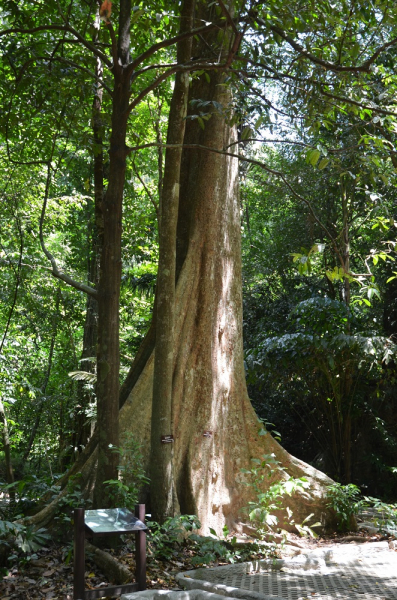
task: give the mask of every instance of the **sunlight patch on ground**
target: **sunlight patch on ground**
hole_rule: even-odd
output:
[[[316,600],[356,600],[365,598],[365,600],[397,600],[397,553],[390,549],[386,541],[366,544],[337,544],[321,549],[303,552],[291,559],[264,560],[256,562],[205,569],[199,569],[178,574],[176,578],[179,584],[189,589],[198,588],[215,593],[253,600],[266,597],[280,597],[286,600],[302,600],[309,598]]]

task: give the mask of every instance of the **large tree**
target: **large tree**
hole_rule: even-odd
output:
[[[37,41],[34,60],[21,58],[15,77],[16,90],[25,73],[41,64],[50,71],[58,65],[93,78],[107,91],[111,113],[108,185],[100,207],[103,234],[98,290],[94,290],[67,277],[52,259],[53,275],[98,299],[98,433],[71,471],[80,470],[88,484],[96,460],[92,450],[98,443],[99,453],[95,496],[97,503],[109,501],[103,497],[103,480],[114,478],[117,462],[107,448],[118,443],[119,373],[119,294],[121,274],[121,226],[127,162],[132,150],[127,146],[130,118],[137,105],[173,73],[193,73],[188,119],[184,119],[186,104],[186,82],[182,76],[175,82],[173,107],[168,138],[174,152],[168,162],[175,171],[164,176],[164,198],[160,224],[161,256],[158,289],[159,308],[149,333],[120,392],[121,425],[143,439],[149,463],[151,418],[159,418],[155,407],[165,408],[164,421],[152,427],[152,463],[159,458],[160,468],[152,473],[154,489],[167,496],[166,506],[155,509],[164,517],[170,493],[177,496],[168,506],[198,513],[205,527],[235,523],[250,494],[240,470],[249,468],[251,458],[273,453],[293,476],[307,475],[312,483],[311,494],[295,503],[296,521],[313,511],[305,505],[316,501],[327,478],[289,455],[268,435],[259,437],[258,424],[247,395],[243,370],[241,311],[240,214],[237,179],[236,137],[229,75],[242,35],[225,3],[183,3],[195,10],[192,26],[182,22],[180,35],[173,37],[162,30],[160,43],[134,29],[134,47],[131,43],[131,2],[120,0],[117,28],[108,1],[100,7],[104,19],[103,36],[90,41],[86,34],[88,19],[94,15],[94,5],[80,8],[77,14],[60,2],[53,11],[13,12],[7,17],[15,26],[1,32],[14,42],[18,35]],[[327,59],[306,51],[279,27],[279,16],[267,17],[262,6],[259,11],[244,12],[244,28],[253,20],[265,35],[282,39],[302,58],[331,73],[341,70]],[[198,38],[191,54],[180,46],[176,63],[150,63],[158,51],[194,37]],[[57,133],[50,135],[45,163],[48,172],[45,201],[51,192],[50,179]],[[153,382],[154,342],[158,347],[156,377]],[[183,138],[184,147],[182,161],[179,166],[178,149]],[[161,436],[174,436],[174,443],[162,444]],[[163,368],[168,364],[166,383],[159,380]],[[103,75],[95,70],[95,61],[102,61]],[[51,507],[35,521],[45,520],[51,513]],[[285,29],[296,27],[286,15]],[[314,15],[304,13],[303,21],[310,23]],[[256,63],[242,54],[241,63]],[[8,56],[14,70],[11,41]],[[150,409],[154,385],[154,414]],[[259,73],[269,67],[260,62]],[[58,121],[64,127],[65,111]],[[215,36],[205,37],[209,31],[217,31]],[[276,16],[281,4],[274,2]],[[169,234],[162,236],[166,222]],[[373,61],[364,66],[368,73]],[[299,38],[299,28],[291,34]],[[347,66],[348,73],[358,69]],[[321,513],[321,501],[315,508]],[[166,393],[161,407],[162,391]],[[173,280],[175,267],[177,286]]]
[[[168,347],[171,391],[168,407],[166,393],[157,401],[156,395],[162,386],[156,366],[158,343],[162,342],[163,330],[157,318],[155,347],[121,412],[121,429],[132,432],[144,444],[146,457],[152,457],[147,465],[152,481],[151,494],[156,516],[162,518],[177,507],[183,513],[198,514],[204,528],[212,527],[219,531],[226,524],[232,528],[243,516],[241,509],[247,506],[252,494],[242,470],[251,468],[251,459],[274,453],[289,475],[309,478],[311,492],[292,501],[297,521],[302,520],[311,512],[325,513],[321,497],[326,477],[285,452],[269,434],[265,437],[258,435],[261,428],[247,395],[243,362],[240,220],[240,205],[238,189],[239,158],[225,155],[223,149],[236,146],[237,130],[231,90],[226,71],[200,75],[191,85],[179,184],[179,200],[173,237],[166,242],[176,253],[176,285],[173,310],[175,315],[172,342]],[[192,50],[200,55],[207,47],[226,60],[230,40],[209,35]],[[178,126],[170,114],[169,131]],[[207,9],[199,17],[209,20],[211,16]],[[172,443],[161,443],[164,436],[171,436]],[[159,279],[157,295],[164,293]],[[150,403],[154,389],[153,411]],[[153,436],[153,422],[158,423]]]

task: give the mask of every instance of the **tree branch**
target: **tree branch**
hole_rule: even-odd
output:
[[[226,20],[228,24],[232,29],[235,35],[239,37],[240,33],[237,28],[230,14],[223,1],[224,0],[217,0],[219,5]]]
[[[377,49],[374,54],[361,65],[355,67],[351,66],[351,67],[339,65],[330,62],[317,57],[308,51],[291,37],[282,29],[277,26],[273,25],[269,27],[271,31],[278,34],[283,39],[293,48],[301,54],[304,57],[308,59],[313,63],[323,67],[329,71],[338,72],[371,72],[371,66],[375,61],[376,59],[383,51],[397,43],[397,38],[394,39],[384,44]],[[266,26],[266,23],[261,19],[257,19],[261,24]]]
[[[305,85],[310,84],[319,88],[320,93],[327,97],[345,102],[349,104],[355,105],[363,109],[371,110],[380,114],[395,116],[397,116],[397,112],[390,111],[377,106],[369,106],[352,99],[327,92],[323,88],[330,84],[323,81],[319,81],[312,78],[303,78],[292,75],[288,73],[280,72],[267,65],[250,60],[245,57],[238,56],[237,60],[245,62],[257,67],[259,66],[273,75],[267,78],[280,82],[291,87],[293,84],[285,81],[286,78],[296,83],[301,83]],[[258,75],[256,73],[250,74],[245,72],[244,77],[251,77],[257,79]],[[294,86],[298,89],[302,89],[296,86]],[[330,104],[334,106],[331,102]]]
[[[37,56],[26,61],[22,66],[16,78],[16,82],[20,81],[24,72],[30,63],[33,63],[37,61],[48,61],[49,63],[57,61],[62,63],[67,64],[87,74],[92,78],[99,82],[104,89],[112,96],[112,91],[103,80],[97,76],[94,72],[87,68],[69,59],[65,58],[61,56]]]
[[[156,52],[161,49],[174,45],[180,41],[193,36],[202,34],[203,33],[209,31],[214,28],[220,27],[222,23],[211,23],[211,24],[203,26],[199,28],[193,29],[189,31],[170,38],[157,43],[152,46],[147,50],[133,60],[128,66],[128,72],[132,72],[136,69],[138,65],[151,56]]]
[[[220,64],[198,63],[197,61],[184,65],[178,65],[166,71],[156,79],[139,94],[130,104],[128,108],[129,114],[133,109],[134,107],[138,105],[145,96],[152,91],[157,88],[160,83],[165,80],[173,74],[179,71],[189,71],[205,69],[206,70],[223,69],[227,68],[225,63]]]
[[[218,4],[220,5],[222,12],[225,17],[227,23],[231,28],[234,34],[234,40],[230,50],[228,58],[226,62],[228,68],[232,62],[234,57],[238,50],[243,37],[244,33],[238,30],[232,17],[224,3],[223,0],[218,0]]]
[[[112,68],[112,64],[109,58],[88,41],[77,31],[69,25],[44,25],[29,29],[21,28],[11,28],[1,31],[0,32],[0,37],[9,34],[26,34],[30,35],[42,31],[66,31],[75,36],[78,41],[88,49],[96,56],[100,58],[107,66],[110,70]]]
[[[348,98],[339,96],[326,91],[321,87],[325,84],[318,83],[320,90],[321,94],[332,99],[344,102],[356,106],[365,110],[368,110],[376,112],[380,114],[395,116],[397,116],[397,112],[387,110],[381,108],[376,105],[372,106],[365,105],[355,100]]]
[[[117,41],[114,29],[111,23],[110,22],[107,24],[111,40],[111,48],[113,59],[113,67],[117,67],[118,65],[118,56],[117,45]]]
[[[49,189],[51,176],[51,166],[49,161],[47,168],[47,178],[43,204],[39,224],[39,235],[41,247],[45,255],[51,263],[52,267],[52,275],[57,278],[78,290],[87,294],[96,299],[99,293],[93,288],[85,284],[74,281],[71,277],[60,270],[53,255],[49,252],[44,243],[43,230],[43,226],[49,193]]]

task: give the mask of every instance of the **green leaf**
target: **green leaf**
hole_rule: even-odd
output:
[[[253,133],[251,128],[249,127],[245,127],[242,132],[241,136],[241,140],[246,140],[250,138],[251,138]]]
[[[321,155],[321,152],[317,149],[312,149],[310,150],[309,150],[306,156],[306,162],[314,167],[315,167]]]
[[[140,16],[144,13],[144,10],[142,9],[135,11],[132,17],[131,18],[131,25],[135,24],[138,20]]]
[[[389,182],[389,180],[385,175],[381,174],[380,173],[380,177],[385,185],[387,185]]]
[[[327,158],[324,158],[319,162],[318,167],[319,170],[323,170],[329,163],[331,161]]]

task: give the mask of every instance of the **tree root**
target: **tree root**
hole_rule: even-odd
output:
[[[131,571],[110,554],[87,542],[86,543],[85,547],[86,549],[86,553],[90,553],[94,561],[108,579],[116,584],[123,584],[132,581],[134,577]],[[106,590],[104,587],[104,596]]]

